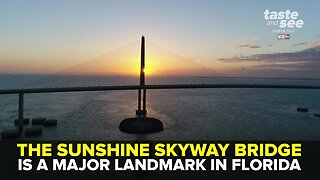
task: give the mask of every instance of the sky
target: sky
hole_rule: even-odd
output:
[[[208,0],[92,0],[0,0],[0,73],[53,73],[75,65],[133,42],[138,42],[142,34],[152,42],[187,58],[192,59],[203,66],[214,69],[225,75],[234,76],[247,76],[308,77],[313,78],[320,77],[320,20],[319,1],[283,0],[270,0],[266,1],[248,0],[226,0],[222,1]],[[277,26],[268,26],[263,14],[266,9],[273,11],[284,11],[288,9],[299,13],[298,19],[304,20],[303,28],[293,28],[295,33],[290,33],[290,40],[277,40],[277,33],[271,31]],[[172,59],[173,67],[180,67]]]

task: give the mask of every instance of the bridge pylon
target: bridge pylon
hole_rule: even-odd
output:
[[[146,94],[145,79],[146,78],[145,71],[145,38],[146,37],[142,36],[141,41],[141,56],[140,77],[140,87],[138,90],[138,108],[136,111],[136,117],[128,118],[124,120],[120,123],[119,129],[124,132],[131,133],[151,133],[158,132],[163,130],[163,125],[161,121],[155,118],[147,117],[146,101],[146,97],[147,93]],[[141,97],[142,99],[142,106],[141,103]]]
[[[142,88],[138,89],[138,108],[136,111],[136,115],[140,117],[146,117],[147,112],[146,107],[146,88]],[[141,58],[140,75],[140,85],[141,87],[145,86],[145,38],[146,37],[142,36],[141,41]],[[142,95],[142,109],[141,106],[141,90],[143,94]]]

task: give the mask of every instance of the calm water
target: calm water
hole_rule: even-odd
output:
[[[137,91],[120,91],[98,92],[39,94],[25,94],[25,117],[45,117],[58,119],[58,127],[46,127],[42,136],[29,138],[26,139],[59,140],[320,140],[320,118],[314,117],[313,113],[320,113],[320,90],[242,89],[186,89],[184,90],[148,90],[148,115],[162,120],[165,127],[163,132],[144,135],[135,135],[123,133],[118,130],[119,123],[125,118],[133,116],[137,105]],[[18,95],[0,95],[0,131],[14,128],[13,121],[17,116]],[[198,78],[199,81],[208,81],[212,83],[262,83],[285,84],[306,84],[320,85],[320,80],[257,79],[235,78]],[[17,87],[31,77],[19,76],[2,76],[0,78],[0,88]],[[309,113],[300,113],[295,111],[298,106],[309,107]]]

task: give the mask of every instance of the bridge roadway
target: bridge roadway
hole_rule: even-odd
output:
[[[267,84],[169,84],[165,85],[146,85],[142,86],[138,85],[114,86],[99,86],[77,87],[69,87],[47,88],[31,88],[9,89],[0,89],[0,94],[17,94],[40,93],[47,93],[68,92],[72,92],[95,91],[100,91],[123,90],[127,90],[150,89],[192,89],[215,88],[257,88],[280,89],[320,89],[320,86],[308,85],[289,85]]]
[[[18,117],[18,127],[21,133],[23,129],[24,109],[24,94],[35,93],[48,93],[69,92],[73,92],[96,91],[101,91],[122,90],[157,89],[191,89],[214,88],[258,88],[281,89],[320,89],[320,86],[304,85],[288,85],[266,84],[172,84],[168,85],[138,85],[116,86],[107,86],[85,87],[71,87],[49,88],[32,88],[10,89],[0,89],[0,94],[19,94]]]

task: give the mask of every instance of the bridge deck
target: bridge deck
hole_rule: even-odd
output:
[[[71,92],[94,91],[98,91],[121,90],[127,90],[150,89],[190,89],[213,88],[259,88],[282,89],[320,89],[320,86],[302,85],[287,85],[267,84],[173,84],[169,85],[146,85],[142,86],[138,85],[116,86],[110,86],[76,87],[70,87],[48,88],[35,88],[23,89],[25,88],[17,89],[0,89],[0,94],[9,94],[30,93],[46,93],[67,92]]]

